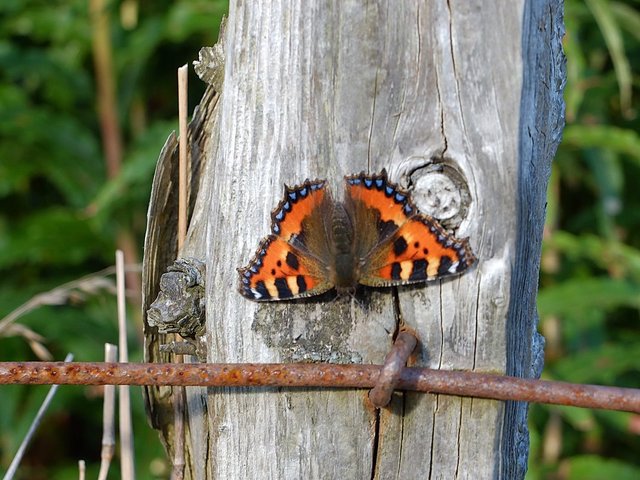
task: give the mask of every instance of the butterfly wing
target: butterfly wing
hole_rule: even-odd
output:
[[[239,269],[240,279],[239,291],[245,297],[256,301],[285,300],[321,294],[334,287],[329,280],[327,261],[329,249],[324,231],[324,216],[331,203],[325,181],[307,180],[301,185],[293,187],[285,187],[285,196],[272,213],[272,234],[262,240],[253,258],[246,267]]]
[[[468,239],[459,240],[447,233],[435,219],[423,214],[416,214],[408,220],[389,238],[374,249],[367,258],[367,268],[363,271],[360,283],[371,286],[389,286],[431,281],[452,275],[460,274],[475,263],[476,259],[468,243]]]
[[[279,300],[284,300],[315,295],[328,291],[332,286],[326,279],[322,265],[317,262],[310,261],[306,254],[295,248],[289,243],[274,235],[269,235],[261,243],[254,257],[247,267],[239,269],[240,277],[240,293],[247,298],[258,301]]]
[[[346,178],[347,202],[350,206],[358,234],[356,249],[359,267],[359,283],[370,286],[388,286],[430,281],[447,276],[461,273],[473,264],[476,259],[471,250],[467,240],[459,240],[447,233],[439,223],[431,217],[419,213],[411,201],[409,194],[388,180],[385,170],[379,174],[367,175],[363,173]]]

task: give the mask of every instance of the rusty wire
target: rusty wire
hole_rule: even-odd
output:
[[[0,384],[9,384],[166,385],[220,387],[314,387],[337,388],[371,388],[376,386],[382,367],[377,365],[295,364],[189,364],[127,363],[4,362],[0,364]],[[509,400],[625,411],[640,413],[640,389],[573,384],[563,382],[528,379],[466,371],[447,371],[413,367],[402,369],[396,389],[501,400]]]

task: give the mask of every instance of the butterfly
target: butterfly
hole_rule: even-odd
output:
[[[246,267],[237,269],[240,277],[239,292],[246,298],[256,301],[277,301],[319,295],[333,288],[340,294],[355,291],[357,285],[377,287],[402,285],[434,280],[462,273],[475,263],[476,259],[466,239],[459,240],[447,233],[435,219],[418,211],[407,192],[388,180],[386,170],[378,174],[358,174],[344,177],[344,201],[336,201],[332,198],[326,180],[306,180],[300,185],[285,188],[284,197],[272,213],[271,233],[261,241],[253,258]]]

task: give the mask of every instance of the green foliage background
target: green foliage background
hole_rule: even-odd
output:
[[[568,78],[565,95],[567,124],[554,164],[548,195],[548,214],[543,252],[539,298],[540,328],[547,341],[543,378],[584,383],[640,388],[640,335],[638,310],[640,305],[640,144],[638,110],[638,88],[640,84],[640,18],[638,1],[584,0],[567,0],[565,6],[566,37],[564,41]],[[528,479],[640,479],[640,416],[626,413],[533,405],[530,417],[532,447],[529,463]]]
[[[196,59],[200,46],[214,44],[218,32],[211,30],[226,10],[226,1],[195,0],[139,2],[128,0],[109,2],[120,120],[125,140],[124,165],[119,177],[107,181],[97,113],[91,30],[86,1],[3,0],[0,4],[0,304],[0,317],[37,295],[112,264],[117,232],[126,230],[142,245],[151,177],[160,148],[170,131],[176,129],[176,67]],[[637,113],[640,60],[640,17],[637,0],[566,0],[567,126],[554,166],[550,186],[539,299],[540,327],[547,340],[545,378],[640,388],[640,330],[637,323],[640,304],[640,142]],[[640,415],[535,405],[531,409],[531,450],[528,479],[640,478]],[[43,305],[20,318],[13,329],[0,331],[0,360],[35,360],[40,343],[58,360],[71,350],[79,361],[101,361],[104,342],[116,343],[115,302],[111,291],[112,275],[69,287],[61,297],[39,297]],[[77,478],[76,460],[87,459],[89,476],[95,478],[99,461],[102,409],[100,391],[94,388],[64,387],[59,392],[20,471],[20,478]],[[6,469],[48,387],[1,387],[0,393],[0,470]],[[146,424],[139,390],[133,390],[138,478],[165,478],[168,468],[156,434]],[[140,329],[134,322],[130,331],[131,360],[142,360]],[[190,108],[197,103],[205,87],[192,75],[190,82]],[[138,6],[137,22],[125,29],[124,12]],[[135,309],[130,316],[140,322]]]
[[[226,1],[196,0],[140,2],[136,0],[107,1],[113,52],[113,66],[117,89],[117,107],[124,140],[123,166],[118,178],[107,180],[97,105],[89,1],[1,0],[0,5],[0,272],[0,318],[36,295],[114,264],[117,232],[126,231],[133,237],[141,258],[147,206],[156,159],[170,131],[177,130],[176,68],[197,59],[200,47],[216,43],[218,36],[217,26],[228,7]],[[112,275],[74,285],[58,298],[52,295],[41,298],[43,304],[60,303],[38,307],[16,321],[22,330],[0,330],[0,361],[38,359],[25,338],[31,331],[43,336],[43,344],[58,361],[71,351],[77,361],[102,361],[105,342],[117,343],[115,300],[111,290],[114,279]],[[86,459],[88,478],[96,478],[100,460],[102,425],[102,399],[100,389],[77,387],[60,387],[43,425],[19,470],[19,479],[78,479],[77,460]],[[5,471],[49,387],[0,387],[0,471]],[[168,478],[167,462],[157,434],[147,425],[139,387],[130,392],[133,402],[136,468],[139,478]],[[130,360],[142,361],[140,316],[137,307],[130,308]],[[190,109],[197,104],[205,88],[190,67]],[[119,478],[118,462],[115,458],[110,478]]]

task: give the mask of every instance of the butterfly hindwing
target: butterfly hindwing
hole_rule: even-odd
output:
[[[284,300],[321,294],[334,286],[327,279],[326,266],[322,259],[327,256],[326,236],[318,236],[316,231],[322,223],[322,216],[330,199],[326,187],[326,182],[317,180],[306,180],[303,184],[293,187],[285,187],[284,197],[271,214],[272,222],[271,228],[272,234],[263,239],[253,258],[246,267],[239,269],[240,279],[240,293],[247,298],[258,301]]]
[[[362,285],[375,286],[388,286],[430,281],[461,273],[473,264],[476,260],[469,246],[467,239],[459,240],[449,234],[433,219],[427,215],[417,214],[407,220],[394,234],[372,252],[367,262],[367,266],[359,281]]]
[[[283,300],[320,294],[330,289],[332,285],[327,283],[323,278],[322,273],[314,269],[315,265],[309,262],[307,258],[283,239],[270,234],[261,243],[254,258],[247,267],[239,269],[240,277],[240,293],[247,298],[258,301]]]
[[[466,240],[459,240],[447,233],[436,220],[426,215],[420,214],[412,202],[409,193],[388,180],[385,170],[379,174],[367,175],[363,173],[346,178],[347,201],[352,204],[354,222],[358,235],[358,244],[355,250],[359,258],[360,272],[358,283],[370,286],[389,286],[428,281],[460,273],[475,262],[475,258]]]

